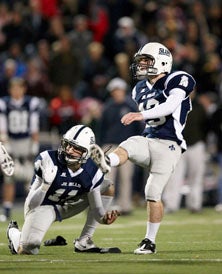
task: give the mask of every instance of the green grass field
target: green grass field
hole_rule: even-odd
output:
[[[133,215],[121,217],[111,226],[99,226],[94,236],[94,242],[99,246],[106,247],[117,246],[122,250],[122,254],[79,254],[73,252],[73,239],[78,237],[84,223],[85,215],[84,213],[65,221],[61,223],[55,223],[48,232],[44,239],[53,238],[58,235],[62,235],[67,241],[69,245],[58,247],[41,247],[39,255],[34,256],[26,255],[11,255],[8,249],[7,244],[6,232],[7,223],[0,223],[0,273],[18,273],[27,274],[36,273],[40,274],[63,273],[86,274],[96,273],[101,274],[139,274],[143,273],[168,274],[180,273],[181,274],[215,274],[222,273],[222,215],[209,208],[205,208],[201,214],[191,214],[184,209],[174,214],[165,216],[156,241],[157,247],[157,254],[147,255],[134,255],[133,251],[137,245],[144,236],[145,230],[145,208],[139,208],[134,210]],[[22,208],[14,209],[13,216],[21,226],[23,222],[23,217]]]

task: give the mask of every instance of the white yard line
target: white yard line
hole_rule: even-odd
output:
[[[189,262],[216,262],[220,263],[222,262],[222,258],[208,259],[191,259],[187,258],[175,259],[163,259],[147,258],[147,257],[143,259],[142,258],[138,259],[127,259],[128,261],[143,262]],[[62,260],[39,259],[35,259],[34,261],[30,259],[30,260],[25,259],[11,260],[4,260],[0,259],[0,262],[12,263],[16,263],[33,262],[43,262],[58,263],[73,262],[73,260],[72,259]],[[100,259],[86,259],[85,256],[84,257],[81,261],[81,259],[75,259],[75,262],[83,263],[90,262],[108,262],[113,261],[111,262],[120,263],[124,261],[114,260],[112,259],[114,258],[107,259],[109,258],[104,259],[103,260],[102,255]],[[132,256],[136,257],[133,253]]]

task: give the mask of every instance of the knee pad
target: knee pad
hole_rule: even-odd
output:
[[[145,187],[145,196],[146,200],[155,201],[160,201],[161,199],[161,192],[162,194],[161,190],[158,185],[153,184],[149,183],[147,183]]]

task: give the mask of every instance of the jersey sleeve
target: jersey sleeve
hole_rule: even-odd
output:
[[[180,89],[184,91],[186,95],[186,97],[193,91],[196,84],[196,83],[193,77],[189,74],[185,72],[181,71],[177,71],[177,72],[170,74],[165,83],[166,88],[164,92],[167,97],[169,96],[170,92],[174,89]]]
[[[81,176],[81,183],[83,186],[87,191],[91,191],[99,186],[100,186],[103,181],[104,177],[104,175],[100,169],[98,167],[93,161],[90,157],[84,165],[83,168],[86,172],[82,173]]]
[[[40,168],[42,161],[42,156],[40,153],[36,158],[34,162],[34,170],[35,174],[42,178],[42,169]]]
[[[131,96],[133,100],[137,105],[140,98],[143,94],[143,90],[147,89],[146,88],[146,82],[144,79],[143,81],[139,81],[134,87],[132,91],[132,92]]]

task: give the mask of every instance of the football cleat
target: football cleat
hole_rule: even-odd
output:
[[[141,241],[141,243],[137,246],[139,246],[138,248],[134,250],[134,254],[140,254],[138,255],[149,254],[156,253],[156,245],[148,239],[146,238]]]
[[[91,238],[87,237],[84,238],[80,240],[81,239],[75,239],[74,244],[74,248],[75,252],[86,252],[91,249],[94,248],[96,248],[96,246],[93,242]]]
[[[15,228],[18,229],[18,225],[17,222],[12,220],[11,222],[10,220],[7,230],[8,246],[11,253],[13,254],[17,254],[17,253],[14,248],[13,244],[9,236],[9,231],[11,228]]]
[[[0,141],[0,163],[2,172],[7,176],[12,176],[14,172],[14,162],[11,157],[8,153],[6,149],[2,143]]]
[[[109,172],[110,172],[111,169],[109,157],[106,155],[105,154],[103,150],[96,144],[93,144],[91,147],[91,157],[92,159],[96,164],[102,171],[105,174]]]
[[[91,239],[91,238],[88,237],[81,240],[80,239],[76,239],[74,242],[74,251],[77,252],[82,253],[80,252],[89,253],[99,253],[103,254],[108,253],[121,253],[121,250],[117,247],[101,248],[96,246]]]

